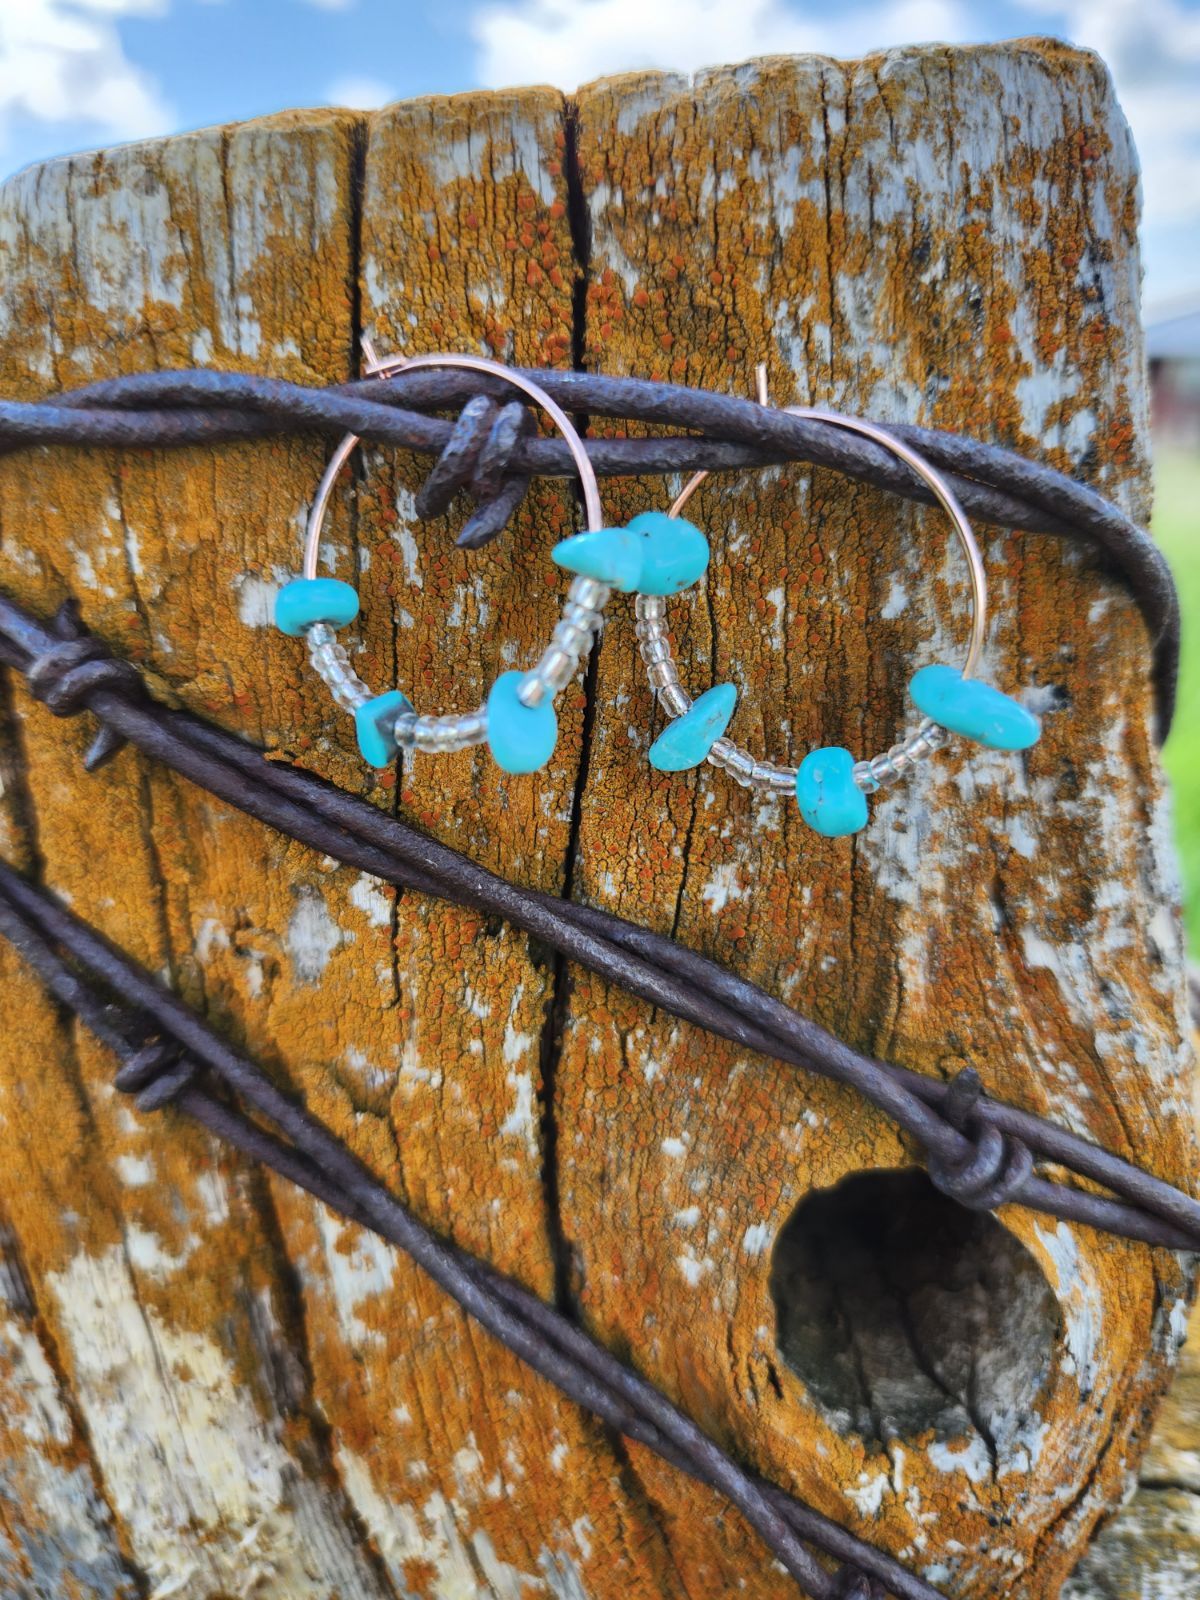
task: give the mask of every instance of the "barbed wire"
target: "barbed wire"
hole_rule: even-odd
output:
[[[573,464],[562,440],[536,436],[520,419],[509,390],[483,374],[429,370],[318,388],[242,373],[198,370],[128,374],[34,402],[0,401],[0,452],[51,444],[140,448],[208,444],[306,431],[331,436],[352,432],[369,441],[438,456],[424,491],[416,496],[419,517],[438,516],[461,490],[473,495],[478,505],[457,542],[475,548],[501,533],[534,476],[571,477]],[[831,426],[733,395],[640,379],[554,369],[521,369],[561,405],[586,416],[688,431],[584,440],[598,476],[668,474],[803,462],[832,469],[918,502],[932,503],[928,488],[906,465],[880,446]],[[1179,606],[1169,567],[1154,541],[1111,500],[1063,473],[1007,449],[951,432],[891,422],[886,428],[940,467],[969,515],[991,524],[1066,539],[1099,555],[1129,588],[1145,619],[1151,640],[1158,734],[1164,740],[1173,716],[1179,661]],[[467,407],[455,422],[426,413]]]
[[[0,660],[24,673],[33,693],[59,716],[90,710],[101,723],[84,763],[92,771],[129,744],[282,833],[386,882],[499,916],[654,1006],[752,1050],[853,1087],[906,1131],[940,1191],[975,1210],[1014,1203],[1149,1244],[1200,1251],[1200,1204],[1181,1189],[1036,1114],[989,1097],[970,1068],[947,1083],[865,1056],[710,958],[610,913],[516,885],[312,773],[264,759],[262,750],[198,717],[154,701],[138,670],[86,629],[70,602],[48,623],[0,594]],[[938,1600],[937,1589],[733,1460],[657,1390],[551,1306],[427,1229],[321,1124],[137,964],[47,894],[0,862],[0,926],[56,996],[118,1053],[118,1083],[146,1111],[170,1104],[410,1254],[469,1312],[571,1398],[731,1500],[813,1600]],[[416,504],[420,517],[436,516],[464,489],[477,504],[458,542],[475,548],[500,534],[534,476],[571,476],[566,447],[534,433],[527,413],[485,377],[429,371],[316,389],[231,372],[135,374],[62,394],[47,403],[0,402],[0,451],[47,444],[158,448],[302,431],[359,436],[438,457]],[[602,476],[732,469],[800,461],[831,468],[921,502],[925,485],[879,446],[744,399],[642,380],[526,369],[561,404],[582,414],[689,431],[586,440],[593,467]],[[941,467],[970,515],[996,525],[1068,539],[1096,552],[1132,592],[1150,631],[1159,738],[1171,724],[1179,653],[1179,606],[1168,566],[1152,540],[1111,501],[1049,467],[954,434],[895,424],[889,430]],[[1076,1184],[1039,1174],[1037,1164],[1067,1169]],[[809,1544],[839,1564],[833,1573],[812,1556]],[[462,407],[456,422],[426,413]]]

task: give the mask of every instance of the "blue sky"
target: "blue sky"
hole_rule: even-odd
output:
[[[306,105],[331,103],[367,107],[423,93],[546,81],[568,90],[602,73],[640,66],[693,68],[761,53],[813,50],[849,57],[873,48],[932,39],[959,42],[1047,32],[1098,49],[1111,68],[1142,156],[1145,194],[1144,247],[1147,310],[1200,297],[1200,0],[529,0],[527,0],[0,0],[0,174],[49,155]]]

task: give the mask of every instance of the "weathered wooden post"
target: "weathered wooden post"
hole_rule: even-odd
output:
[[[936,1197],[889,1124],[844,1092],[712,1041],[547,960],[522,936],[341,871],[219,807],[128,753],[92,779],[79,770],[87,728],[57,722],[14,687],[4,718],[3,846],[268,1061],[428,1219],[576,1314],[747,1461],[886,1546],[954,1596],[1053,1596],[1135,1466],[1185,1318],[1186,1280],[1177,1259],[1017,1210],[980,1221]],[[546,89],[427,100],[363,116],[301,113],[40,166],[0,190],[0,382],[17,397],[134,369],[211,364],[325,383],[353,372],[360,330],[383,350],[482,349],[523,363],[583,364],[741,390],[765,358],[775,396],[967,430],[1054,461],[1145,516],[1148,493],[1133,151],[1102,66],[1092,57],[1039,41],[966,50],[913,48],[854,63],[779,58],[684,79],[647,74],[600,83],[568,101]],[[631,1597],[793,1593],[734,1515],[639,1449],[607,1436],[480,1333],[393,1252],[176,1124],[135,1118],[111,1091],[112,1066],[1,951],[3,999],[0,1590],[18,1595]],[[644,759],[654,721],[627,612],[617,606],[591,681],[563,700],[564,738],[546,775],[506,780],[472,754],[410,765],[376,796],[509,876],[616,908],[714,953],[859,1046],[937,1075],[973,1063],[989,1085],[1180,1181],[1192,1150],[1181,939],[1150,719],[1145,632],[1130,598],[1097,567],[1043,537],[991,536],[992,659],[1002,680],[1040,685],[1047,735],[1029,758],[939,762],[882,804],[856,845],[816,839],[793,814],[707,776],[653,776]],[[36,452],[0,464],[0,582],[41,609],[76,593],[89,622],[183,701],[354,787],[370,782],[294,648],[266,626],[326,450],[303,440],[136,456]],[[671,620],[689,679],[742,683],[744,733],[779,758],[836,738],[863,750],[890,742],[911,660],[955,636],[966,582],[935,518],[821,471],[712,480],[698,508],[716,549],[706,599],[677,601]],[[331,554],[364,587],[360,666],[442,708],[474,706],[499,667],[543,635],[553,604],[546,546],[571,526],[570,490],[542,483],[504,542],[472,557],[412,516],[420,464],[375,452],[334,513]],[[663,484],[609,488],[613,517],[665,501]],[[872,1198],[892,1217],[884,1254],[861,1221]]]

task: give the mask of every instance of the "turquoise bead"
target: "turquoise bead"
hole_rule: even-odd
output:
[[[919,670],[910,681],[910,694],[918,709],[939,725],[990,748],[1011,751],[1025,750],[1036,743],[1041,733],[1040,720],[1017,702],[991,685],[975,679],[965,679],[960,671],[947,665],[933,664]]]
[[[856,832],[865,826],[868,816],[866,797],[853,780],[854,757],[842,747],[822,747],[806,756],[797,773],[796,792],[803,820],[816,832],[827,837],[838,837]]]
[[[644,595],[665,596],[676,594],[699,580],[707,568],[709,557],[708,543],[703,533],[691,523],[681,518],[672,518],[660,510],[637,514],[628,525],[628,531],[640,535],[645,543],[638,589]]]
[[[489,694],[487,704],[488,743],[494,759],[503,770],[516,774],[536,771],[546,764],[555,749],[558,729],[556,713],[548,696],[536,707],[526,707],[517,697],[517,691],[528,674],[513,670],[502,674],[496,681]]]
[[[587,531],[560,541],[551,552],[554,563],[579,575],[592,578],[626,593],[638,590],[642,571],[644,540],[622,527]]]
[[[287,636],[300,636],[314,623],[325,623],[338,628],[353,621],[359,610],[359,598],[355,588],[341,581],[329,578],[297,578],[286,584],[276,596],[274,612],[276,626]]]
[[[718,739],[723,735],[732,715],[737,697],[737,689],[731,684],[722,684],[713,687],[697,698],[687,712],[671,721],[649,748],[649,763],[658,770],[671,772],[694,768],[703,762]]]
[[[362,755],[370,766],[383,769],[391,765],[397,750],[394,729],[395,720],[402,712],[414,710],[411,703],[400,690],[392,690],[377,695],[355,708],[354,715],[358,745]]]

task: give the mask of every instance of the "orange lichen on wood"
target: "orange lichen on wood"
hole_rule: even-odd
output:
[[[586,978],[578,983],[557,1082],[563,1224],[585,1313],[744,1456],[961,1594],[1053,1594],[1097,1514],[1120,1493],[1143,1429],[1141,1398],[1166,1377],[1184,1287],[1174,1262],[1012,1209],[1003,1220],[1020,1256],[992,1240],[975,1294],[965,1258],[932,1282],[916,1241],[904,1260],[855,1259],[883,1306],[884,1329],[855,1329],[870,1313],[842,1272],[784,1231],[805,1198],[860,1171],[911,1163],[892,1126],[845,1093],[662,1022]],[[862,64],[774,61],[682,80],[652,75],[616,80],[581,95],[577,149],[591,223],[588,364],[749,390],[755,360],[768,359],[774,398],[975,431],[1079,470],[1140,513],[1146,490],[1135,243],[1126,202],[1136,171],[1105,77],[1092,60],[1043,45],[982,52],[909,51]],[[1146,720],[1145,633],[1125,595],[1053,541],[993,535],[987,552],[994,599],[987,668],[998,682],[1036,685],[1047,733],[1025,762],[956,753],[873,801],[871,825],[852,847],[814,837],[795,815],[715,776],[648,776],[644,751],[659,724],[627,624],[613,623],[600,658],[597,702],[623,711],[597,720],[579,845],[579,889],[716,953],[865,1051],[942,1076],[971,1063],[991,1086],[1163,1171],[1189,1170],[1188,1078],[1169,867],[1144,872],[1148,804],[1160,803]],[[711,480],[693,505],[715,548],[706,588],[670,609],[686,683],[739,685],[733,737],[769,758],[796,760],[816,744],[843,743],[862,756],[888,747],[903,724],[907,665],[963,648],[967,576],[939,519],[825,472],[785,471]],[[852,1383],[814,1324],[780,1351],[778,1300],[801,1292],[847,1320],[841,1340],[865,1365]],[[696,1496],[637,1455],[675,1529]],[[754,1545],[733,1540],[716,1591],[742,1581]],[[917,1227],[925,1202],[897,1179],[894,1201]],[[851,1201],[828,1251],[856,1250]],[[641,486],[613,493],[617,517],[646,503]],[[668,372],[656,356],[670,334],[686,364]],[[760,1573],[742,1592],[786,1593],[784,1582]],[[981,1369],[989,1354],[1014,1377],[1011,1392]],[[603,1136],[613,1125],[638,1129],[634,1148]],[[697,1538],[694,1559],[715,1563],[720,1545]],[[1081,170],[1079,139],[1103,155]]]
[[[1015,1210],[971,1224],[911,1176],[882,1179],[898,1242],[892,1266],[867,1262],[884,1311],[873,1320],[820,1237],[854,1258],[853,1207],[821,1195],[848,1175],[912,1168],[919,1154],[849,1093],[671,1023],[474,913],[425,903],[278,838],[128,752],[92,779],[78,765],[90,729],[54,720],[14,685],[3,719],[2,845],[260,1057],[429,1222],[576,1313],[739,1454],[962,1596],[1051,1594],[1136,1459],[1143,1417],[1166,1381],[1187,1284],[1175,1260]],[[852,64],[775,60],[683,80],[639,74],[564,99],[548,89],[425,100],[371,115],[302,113],[37,168],[0,190],[0,381],[15,396],[137,369],[210,364],[323,383],[352,373],[361,331],[382,350],[479,349],[518,363],[596,366],[742,390],[765,357],[775,395],[972,430],[1078,470],[1140,514],[1147,494],[1132,152],[1105,78],[1091,57],[1031,43],[968,51],[913,50]],[[522,883],[580,894],[708,949],[860,1047],[941,1076],[974,1064],[990,1085],[1178,1178],[1190,1169],[1181,950],[1149,724],[1145,636],[1128,595],[1053,541],[991,534],[989,667],[1003,683],[1035,685],[1047,736],[1027,760],[954,752],[875,804],[871,829],[853,844],[826,841],[714,774],[652,775],[643,758],[657,720],[619,597],[593,673],[562,695],[555,761],[537,778],[505,778],[477,751],[365,774],[348,727],[268,620],[328,446],[309,438],[136,456],[47,451],[0,462],[0,582],[43,611],[75,592],[89,623],[184,703],[357,790]],[[178,1119],[136,1117],[111,1088],[112,1064],[0,951],[8,1046],[0,1063],[0,1243],[12,1264],[0,1396],[37,1387],[41,1431],[6,1420],[14,1496],[0,1496],[0,1583],[63,1567],[72,1536],[91,1553],[79,1594],[225,1596],[787,1595],[792,1588],[732,1514],[535,1380],[387,1246],[220,1151]],[[780,759],[838,740],[866,755],[896,736],[910,662],[955,649],[965,583],[937,519],[827,473],[795,470],[711,482],[696,505],[716,556],[705,586],[672,604],[672,628],[689,683],[738,682],[737,737]],[[571,488],[539,483],[503,540],[480,554],[454,548],[455,517],[417,524],[413,497],[428,464],[370,448],[334,496],[326,556],[364,592],[353,661],[375,687],[399,684],[426,710],[473,709],[499,670],[535,658],[565,586],[546,551],[578,522]],[[648,483],[605,487],[610,521],[665,499]]]

